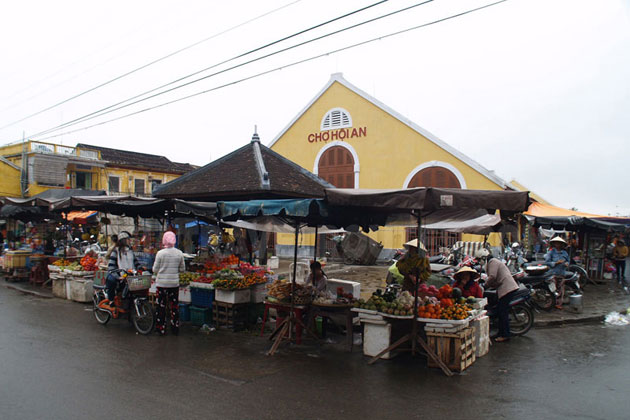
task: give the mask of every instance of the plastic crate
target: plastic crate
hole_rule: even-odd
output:
[[[212,308],[215,296],[215,290],[213,289],[200,288],[194,287],[190,287],[191,300],[191,304],[196,307],[205,308]]]
[[[209,324],[212,320],[212,313],[210,308],[201,308],[193,306],[190,306],[190,319],[192,324],[196,326],[201,326],[205,324]]]
[[[186,303],[180,303],[179,306],[179,318],[180,322],[190,322],[191,320],[191,314],[190,305]]]

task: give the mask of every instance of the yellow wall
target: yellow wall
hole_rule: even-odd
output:
[[[318,141],[309,143],[308,136],[312,133],[320,133],[321,120],[330,109],[341,107],[351,114],[353,128],[366,127],[367,136],[345,139],[344,142],[353,147],[359,158],[360,171],[358,188],[403,188],[406,179],[419,165],[434,161],[443,162],[456,168],[464,178],[466,189],[501,190],[500,186],[476,170],[423,136],[391,115],[338,82],[334,82],[312,105],[273,145],[272,149],[308,170],[313,172],[318,152],[330,142]],[[384,228],[370,236],[383,244],[385,248],[400,248],[405,238],[405,230],[399,229]],[[292,244],[291,235],[278,235],[278,244]],[[464,240],[481,240],[484,238],[474,235],[465,235]],[[302,244],[307,245],[314,242],[305,238]]]
[[[149,177],[156,180],[162,180],[163,184],[175,179],[179,177],[179,175],[169,174],[160,172],[150,171],[130,170],[132,169],[108,167],[103,169],[100,174],[99,184],[103,186],[100,188],[108,191],[108,182],[109,176],[115,176],[120,178],[120,182],[119,186],[121,194],[133,194],[135,186],[135,179],[145,179],[145,194],[149,195],[151,194]]]
[[[66,171],[67,179],[65,187],[72,188],[76,187],[70,174],[77,172],[89,172],[93,175],[91,189],[108,191],[108,176],[116,176],[120,177],[120,194],[135,194],[135,183],[129,179],[145,179],[145,195],[152,194],[149,178],[161,180],[163,184],[175,179],[180,175],[151,171],[134,170],[125,168],[114,168],[110,167],[104,168],[94,167],[90,170],[77,169],[75,164],[68,164]],[[21,197],[20,178],[20,171],[0,161],[0,195]],[[0,155],[18,166],[22,166],[22,153],[25,148],[28,155],[34,147],[31,141],[0,147]],[[34,183],[28,186],[27,196],[32,196],[52,188],[60,188]],[[56,152],[72,147],[64,146],[48,143],[36,142],[35,144],[43,144],[48,146]],[[100,151],[98,155],[100,160]]]
[[[0,196],[17,197],[21,197],[20,180],[21,175],[20,171],[5,163],[0,162]]]

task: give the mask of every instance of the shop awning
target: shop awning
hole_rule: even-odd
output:
[[[71,222],[83,224],[88,223],[90,218],[94,218],[98,213],[97,211],[72,211],[67,214],[67,221]]]
[[[376,210],[391,211],[400,210],[419,211],[423,214],[429,214],[442,211],[487,209],[489,214],[499,210],[506,212],[521,212],[526,211],[530,203],[528,192],[479,190],[473,190],[446,188],[422,187],[396,190],[346,189],[326,189],[326,200],[330,206],[340,206],[361,207]]]
[[[537,202],[532,202],[527,210],[524,214],[528,216],[543,217],[578,217],[601,218],[605,218],[609,216],[600,215],[582,212],[577,211],[554,206]]]

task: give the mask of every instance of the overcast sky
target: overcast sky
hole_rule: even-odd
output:
[[[287,65],[362,41],[460,13],[493,1],[436,0],[394,16],[233,69],[141,103],[34,139],[40,139],[74,130],[209,89],[227,86],[180,102],[92,128],[45,140],[74,146],[78,142],[164,155],[172,160],[203,165],[249,142],[256,124],[263,143],[268,144],[326,83],[333,72],[342,72],[345,78],[508,181],[516,179],[557,206],[607,214],[630,214],[629,173],[627,162],[630,152],[630,3],[626,0],[511,0],[473,13],[294,66]],[[111,1],[105,2],[24,0],[4,3],[0,23],[2,63],[0,67],[0,127],[0,144],[17,141],[99,110],[320,23],[378,1],[269,0],[265,1]],[[199,74],[196,79],[329,32],[420,2],[404,0],[392,0],[355,15]],[[204,39],[209,40],[138,72],[20,122],[13,123],[175,51]],[[237,83],[233,82],[279,67],[284,69]]]

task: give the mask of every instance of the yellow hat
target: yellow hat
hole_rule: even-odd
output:
[[[408,246],[411,246],[417,248],[418,246],[418,239],[414,239],[404,244],[404,245]],[[426,252],[427,250],[424,245],[424,244],[420,242],[420,248],[424,251]]]
[[[479,278],[480,276],[478,272],[470,267],[466,266],[464,266],[453,275],[453,276],[457,281],[458,279],[458,275],[462,273],[469,272],[473,274],[473,279]]]

